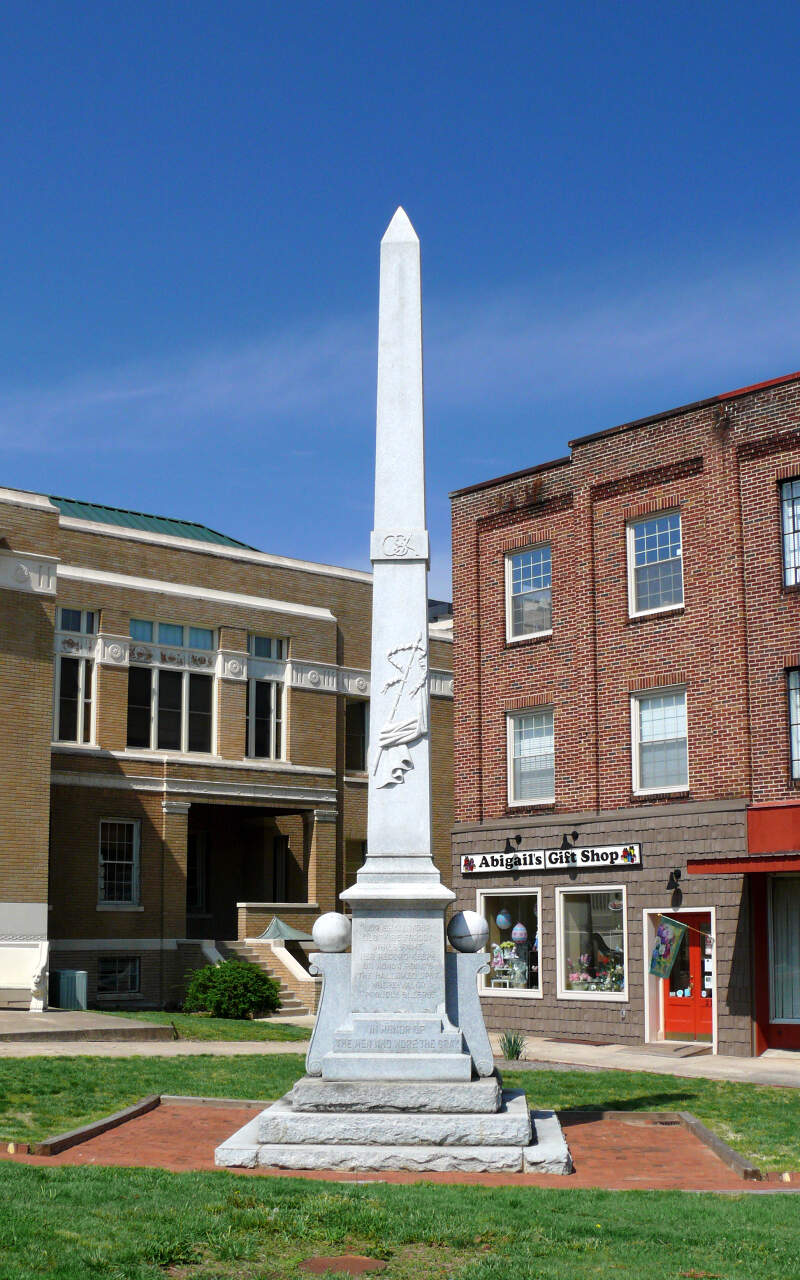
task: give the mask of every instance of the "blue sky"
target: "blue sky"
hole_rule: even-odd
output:
[[[800,6],[693,3],[330,3],[179,0],[6,2],[0,12],[0,483],[199,520],[271,552],[365,567],[371,518],[379,239],[397,204],[402,202],[422,239],[429,516],[433,549],[431,592],[449,595],[449,490],[564,454],[570,437],[800,368],[800,128],[797,81]]]

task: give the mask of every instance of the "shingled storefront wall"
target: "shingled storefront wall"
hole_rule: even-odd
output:
[[[768,977],[776,960],[765,914],[774,885],[800,870],[800,784],[792,778],[787,672],[800,664],[800,591],[783,583],[780,482],[800,476],[800,374],[796,374],[573,441],[570,456],[452,494],[455,648],[453,868],[459,906],[475,909],[479,890],[538,887],[542,890],[539,950],[542,996],[486,992],[484,1006],[489,1026],[634,1043],[664,1037],[663,1010],[645,1009],[648,931],[659,914],[702,908],[714,913],[714,1048],[745,1056],[776,1042],[800,1048],[800,972],[797,976],[796,1020],[772,1018]],[[574,835],[578,845],[641,843],[642,866],[619,869],[613,881],[626,887],[628,999],[609,1005],[600,996],[568,1001],[556,996],[555,887],[590,888],[598,872],[532,872],[494,876],[461,873],[461,855],[519,849],[557,848]],[[685,690],[688,748],[688,787],[644,794],[634,789],[631,698],[652,690]],[[669,513],[680,513],[683,603],[663,611],[630,616],[627,527]],[[508,803],[507,715],[552,707],[555,775],[554,804]],[[552,562],[552,634],[508,641],[506,637],[505,557],[546,543]],[[783,824],[768,851],[784,859],[758,874],[720,860],[749,857],[754,814],[764,829],[760,806],[775,806]],[[797,818],[787,848],[787,807]],[[651,979],[649,1006],[664,998]]]

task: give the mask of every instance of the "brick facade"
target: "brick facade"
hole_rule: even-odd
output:
[[[485,877],[460,875],[460,858],[467,851],[503,850],[505,840],[521,835],[523,849],[558,844],[575,827],[580,844],[642,843],[643,866],[618,877],[627,887],[628,1002],[607,1007],[600,998],[572,1002],[555,997],[554,887],[564,881],[551,873],[523,877],[543,890],[540,932],[542,999],[485,999],[487,1022],[500,1030],[512,1016],[524,1027],[634,1042],[662,1034],[644,1026],[644,913],[702,906],[716,910],[716,1041],[720,1051],[749,1054],[759,1045],[755,1031],[759,983],[749,909],[751,890],[761,902],[763,886],[750,874],[703,874],[699,862],[748,854],[748,816],[757,805],[800,805],[790,761],[787,670],[800,664],[800,590],[784,586],[779,481],[800,476],[800,374],[572,441],[571,456],[453,494],[455,877],[460,906],[474,907]],[[658,794],[634,789],[631,696],[674,686],[685,691],[688,734],[688,786]],[[681,513],[683,603],[660,612],[630,616],[627,528],[636,521],[669,511]],[[507,714],[539,707],[553,708],[555,802],[511,805],[507,769]],[[550,546],[552,565],[552,634],[507,640],[505,557],[541,543]],[[677,900],[666,891],[672,870],[682,872]],[[774,848],[780,854],[800,850],[800,834],[792,845]],[[505,875],[493,883],[512,890]]]
[[[362,572],[284,559],[211,539],[208,531],[185,537],[160,531],[155,520],[114,525],[115,513],[76,517],[41,495],[0,489],[0,696],[5,715],[0,764],[0,946],[16,935],[50,939],[51,967],[87,969],[90,1002],[175,1003],[187,968],[201,961],[201,939],[236,940],[240,927],[264,929],[274,914],[309,925],[318,911],[334,910],[346,882],[345,851],[362,848],[366,835],[366,772],[344,770],[345,698],[368,698],[372,576]],[[128,746],[128,672],[138,664],[156,671],[198,672],[213,679],[211,752],[192,752]],[[430,645],[430,662],[439,682],[432,701],[436,862],[449,876],[452,815],[452,644],[438,630]],[[92,671],[90,730],[81,742],[54,740],[54,691],[62,658],[84,658]],[[99,873],[101,822],[124,823],[136,846],[135,893],[125,902],[105,902]],[[249,756],[246,730],[250,679],[277,681],[282,712],[282,746],[278,758]],[[136,958],[142,985],[134,995],[97,994],[98,966],[114,959]],[[131,619],[182,625],[186,649],[161,645],[157,635],[138,649],[130,634]],[[91,611],[91,634],[66,634],[60,609]],[[250,635],[280,638],[283,655],[262,662],[249,648]],[[212,650],[193,654],[187,640],[189,627],[212,631]],[[183,687],[183,725],[190,723],[185,683]]]

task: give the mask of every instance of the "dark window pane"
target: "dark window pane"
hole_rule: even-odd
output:
[[[273,685],[269,682],[260,681],[255,684],[254,753],[255,757],[269,757],[271,753],[271,713]]]
[[[83,718],[82,741],[88,743],[91,739],[91,713],[93,686],[94,668],[92,663],[84,660],[84,685]]]
[[[60,612],[61,622],[61,629],[65,631],[77,632],[81,632],[81,611],[72,609],[62,608]]]
[[[356,771],[364,771],[366,767],[366,702],[354,700],[346,702],[345,715],[345,769]]]
[[[132,747],[150,747],[150,742],[152,671],[148,668],[131,666],[128,673],[128,703],[127,746]]]
[[[60,660],[60,678],[58,728],[58,739],[64,741],[78,741],[78,713],[79,659],[63,657]]]
[[[211,676],[191,674],[189,678],[189,702],[188,751],[210,752],[212,733],[212,693],[213,681]]]
[[[181,673],[160,670],[158,681],[158,726],[157,745],[159,749],[174,750],[181,750],[181,715],[183,678]]]

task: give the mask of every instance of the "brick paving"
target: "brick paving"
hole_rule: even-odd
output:
[[[382,1172],[374,1174],[313,1171],[302,1173],[272,1169],[234,1171],[257,1176],[289,1176],[341,1182],[373,1180],[395,1183],[426,1182],[483,1185],[545,1186],[560,1189],[599,1187],[616,1190],[643,1189],[737,1192],[764,1190],[764,1184],[744,1181],[681,1124],[664,1124],[633,1113],[630,1117],[609,1116],[588,1118],[564,1116],[564,1129],[577,1171],[572,1176],[508,1174],[432,1173],[423,1177],[415,1173]],[[156,1167],[178,1172],[214,1169],[214,1147],[258,1113],[257,1107],[164,1103],[156,1109],[52,1157],[2,1154],[2,1158],[42,1166],[65,1165],[102,1165]],[[791,1185],[769,1182],[770,1190],[792,1190]]]

